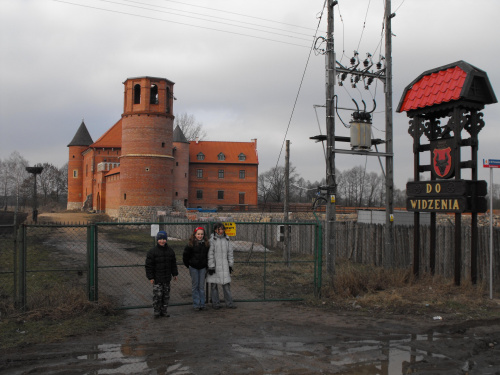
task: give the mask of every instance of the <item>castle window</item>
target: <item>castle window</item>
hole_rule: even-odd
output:
[[[225,156],[222,152],[218,154],[218,160],[225,160]]]
[[[178,192],[175,192],[175,196],[178,196]]]
[[[200,153],[197,154],[197,160],[204,160],[205,156],[204,154],[200,152]]]
[[[88,174],[88,164],[86,164],[85,169],[85,175],[87,178]]]
[[[141,88],[140,84],[136,84],[135,86],[134,84],[134,104],[140,104],[141,100]]]
[[[224,171],[225,170],[222,169],[218,170],[218,177],[219,179],[223,179],[224,177]]]
[[[78,176],[78,170],[73,170],[73,178],[77,178]]]
[[[162,142],[161,147],[164,148],[165,146],[165,142]]]
[[[197,190],[196,193],[196,198],[198,199],[202,199],[203,197],[203,191],[201,190]]]
[[[240,170],[239,173],[239,178],[241,179],[245,179],[245,170]]]
[[[157,104],[159,103],[158,98],[158,86],[154,84],[152,84],[150,90],[150,104]]]
[[[246,155],[242,153],[241,152],[238,156],[238,159],[241,161],[245,161],[246,159]]]
[[[126,193],[124,193],[124,200],[126,200]]]
[[[149,172],[150,168],[148,167],[146,167],[146,172]]]
[[[223,200],[224,198],[224,191],[218,191],[218,198],[219,200]]]
[[[178,162],[176,162],[176,166],[180,165],[178,163]]]
[[[197,169],[197,178],[203,178],[203,169]]]

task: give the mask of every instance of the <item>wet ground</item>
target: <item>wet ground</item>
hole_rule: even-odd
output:
[[[341,313],[302,306],[296,303],[239,303],[238,309],[195,311],[189,306],[171,306],[169,318],[153,319],[150,309],[130,310],[123,322],[105,332],[90,336],[75,338],[63,343],[29,347],[16,351],[8,351],[0,353],[0,374],[6,374],[270,374],[379,374],[383,375],[406,374],[500,374],[500,321],[451,323],[444,316],[442,321],[431,316],[417,317],[395,316],[391,317],[363,316],[347,312]]]

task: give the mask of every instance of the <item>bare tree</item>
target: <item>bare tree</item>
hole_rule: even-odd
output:
[[[366,203],[368,207],[379,206],[383,203],[378,199],[379,193],[384,187],[384,182],[385,180],[383,175],[374,172],[366,173],[365,179],[365,183],[364,194],[366,198]]]
[[[41,166],[44,168],[37,180],[37,184],[40,188],[40,190],[43,194],[43,203],[47,204],[48,199],[53,191],[56,190],[57,181],[59,170],[53,165],[49,163],[43,163]]]
[[[68,190],[68,163],[64,163],[66,164],[59,168],[59,173],[57,179],[57,188],[55,192],[56,198],[59,203],[59,200],[62,195],[66,195]]]
[[[8,175],[7,171],[8,171],[6,162],[0,159],[0,185],[2,190],[3,198],[3,210],[7,210],[8,189],[9,183]]]
[[[277,202],[281,202],[284,200],[285,188],[285,167],[281,166],[277,166],[272,168],[259,176],[259,191],[261,195],[266,197],[265,201]],[[289,180],[290,184],[294,184],[298,176],[295,172],[296,168],[290,165],[290,171]]]
[[[294,202],[302,202],[307,201],[307,192],[310,186],[310,183],[303,178],[301,177],[296,180],[295,185],[291,185],[291,201]]]
[[[186,113],[181,113],[175,117],[174,123],[174,127],[179,126],[188,141],[193,141],[197,139],[202,140],[208,135],[203,129],[202,123],[196,121],[194,115],[189,115]]]
[[[28,172],[25,170],[28,165],[28,161],[21,156],[19,152],[14,151],[5,162],[7,170],[7,177],[9,188],[10,195],[14,195],[16,198],[16,206],[20,205],[19,204],[19,200],[21,197],[21,190],[23,183],[29,176]]]

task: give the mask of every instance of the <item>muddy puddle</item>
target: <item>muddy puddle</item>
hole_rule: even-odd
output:
[[[64,343],[40,345],[0,354],[0,371],[1,375],[20,374],[88,375],[105,374],[152,374],[156,375],[219,374],[237,375],[242,374],[270,375],[283,374],[299,375],[310,374],[379,375],[414,374],[424,375],[479,374],[500,374],[500,322],[464,322],[446,325],[446,320],[435,322],[432,318],[416,321],[406,317],[383,318],[363,316],[338,315],[331,312],[282,303],[240,303],[237,310],[226,309],[194,312],[190,306],[177,306],[170,310],[171,318],[153,319],[150,309],[137,310],[129,313],[122,323],[103,333],[75,338]]]

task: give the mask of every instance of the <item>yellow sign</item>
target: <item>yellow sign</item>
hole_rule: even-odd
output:
[[[236,224],[233,222],[223,222],[223,223],[225,227],[225,231],[226,235],[231,236],[236,236]]]

